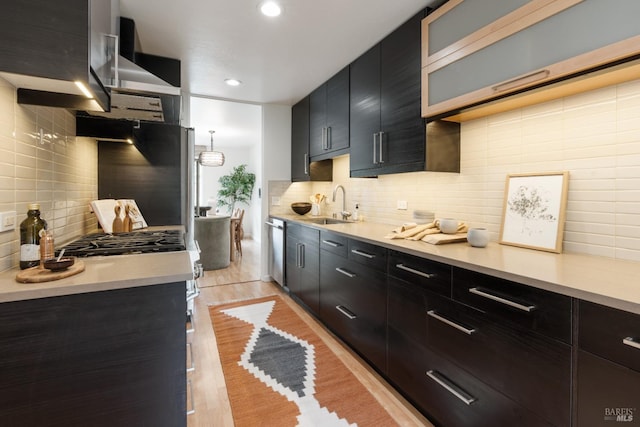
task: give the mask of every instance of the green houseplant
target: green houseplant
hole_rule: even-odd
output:
[[[218,180],[222,188],[217,193],[219,207],[228,207],[230,215],[234,212],[236,203],[242,203],[249,204],[255,182],[255,174],[246,171],[247,164],[243,164],[233,168],[232,174],[221,176]]]

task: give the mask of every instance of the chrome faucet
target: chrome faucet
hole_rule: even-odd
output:
[[[342,189],[343,195],[342,211],[340,213],[342,217],[343,220],[347,220],[351,215],[351,213],[346,210],[346,192],[345,188],[341,185],[337,185],[334,189],[333,192],[332,201],[335,202],[336,200],[336,194],[338,189]]]

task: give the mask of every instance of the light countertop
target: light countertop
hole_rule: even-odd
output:
[[[271,215],[274,217],[341,234],[374,244],[420,257],[483,273],[569,296],[640,314],[640,263],[636,262],[580,254],[566,253],[559,254],[499,244],[491,241],[486,248],[471,247],[468,243],[455,243],[439,245],[433,245],[425,242],[383,238],[394,230],[394,225],[366,222],[357,222],[321,225],[310,223],[306,217],[290,215]]]

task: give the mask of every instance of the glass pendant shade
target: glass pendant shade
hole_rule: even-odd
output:
[[[218,151],[206,151],[200,153],[198,161],[203,166],[222,166],[225,161],[225,157],[223,153]]]
[[[198,161],[200,165],[205,166],[222,166],[225,161],[225,157],[223,153],[218,151],[213,151],[213,134],[216,131],[210,130],[209,132],[211,135],[211,151],[204,151],[199,154]]]

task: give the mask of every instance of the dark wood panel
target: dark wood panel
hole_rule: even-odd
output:
[[[309,144],[310,156],[312,157],[320,155],[324,153],[323,144],[323,128],[326,127],[327,103],[327,88],[326,82],[309,94]]]
[[[389,251],[388,272],[389,275],[419,286],[427,290],[449,297],[451,294],[451,266],[433,261],[391,250]],[[406,267],[403,270],[399,265]],[[406,269],[414,270],[413,272]]]
[[[610,425],[640,426],[640,418],[638,414],[638,407],[640,396],[640,373],[601,358],[581,350],[578,353],[578,363],[577,367],[578,375],[577,398],[578,413],[576,425],[582,427],[596,427]]]
[[[0,424],[8,426],[61,426],[80,425],[103,426],[125,425],[186,426],[186,378],[185,283],[177,283],[0,304],[0,378]]]
[[[322,230],[320,234],[320,249],[328,251],[345,258],[347,257],[348,244],[348,240],[349,240],[346,236]]]
[[[580,348],[640,372],[640,349],[624,344],[623,339],[632,338],[636,343],[640,343],[640,316],[635,314],[580,300],[579,305],[579,332],[578,343]]]
[[[348,245],[348,255],[349,259],[375,270],[386,273],[387,265],[387,249],[376,245],[349,238]]]
[[[320,275],[319,266],[319,230],[288,222],[286,229],[286,283],[291,292],[310,310],[315,314],[319,313],[319,280]]]
[[[349,67],[347,66],[327,81],[327,107],[326,111],[327,117],[326,125],[330,128],[329,151],[334,151],[349,148]]]
[[[429,347],[520,404],[539,414],[539,416],[558,426],[570,426],[571,358],[571,347],[567,345],[538,334],[522,331],[501,323],[491,322],[483,312],[435,295],[429,295],[427,309],[431,313],[445,319],[444,321],[427,314],[428,339]],[[472,332],[466,333],[445,322],[449,321]]]
[[[309,97],[307,96],[292,107],[291,156],[291,177],[293,182],[302,181],[306,181],[310,180],[308,165],[309,165]]]
[[[453,268],[453,298],[485,312],[499,322],[505,321],[516,327],[541,333],[567,343],[571,343],[571,298],[566,296],[487,275],[459,268]],[[529,313],[525,311],[471,293],[469,289],[474,287],[484,292],[527,306],[534,306]]]
[[[182,224],[182,200],[183,194],[182,179],[181,155],[182,129],[178,126],[158,124],[143,124],[141,128],[135,132],[136,145],[99,141],[98,146],[98,198],[135,199],[148,225],[171,225]]]

